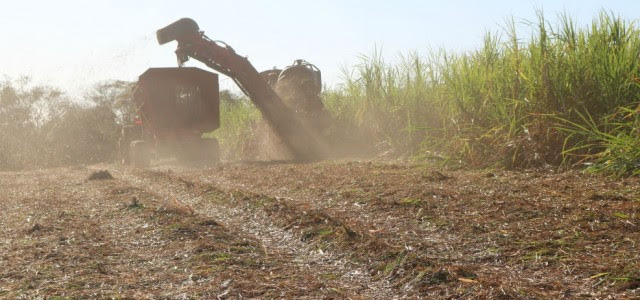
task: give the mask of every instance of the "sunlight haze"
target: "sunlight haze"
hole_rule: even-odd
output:
[[[377,46],[389,61],[409,52],[425,53],[429,48],[443,48],[459,51],[469,50],[481,44],[485,30],[498,31],[510,15],[518,21],[535,20],[535,9],[543,9],[547,17],[553,21],[553,16],[565,12],[577,19],[579,24],[587,24],[602,9],[632,20],[637,19],[640,5],[635,1],[386,1],[126,1],[12,1],[4,4],[0,16],[0,32],[4,45],[0,50],[1,57],[0,74],[10,78],[28,76],[37,82],[60,87],[72,93],[82,91],[96,82],[111,79],[133,80],[148,67],[175,66],[175,42],[162,46],[157,45],[154,31],[182,17],[194,18],[209,37],[225,41],[242,55],[246,55],[258,70],[287,65],[297,58],[303,58],[315,64],[322,70],[326,84],[335,85],[341,75],[341,67],[357,64],[359,55],[371,54]],[[224,88],[232,87],[230,79],[222,78],[221,83]],[[191,61],[190,65],[200,66]]]
[[[640,298],[640,0],[563,0],[432,1],[428,0],[172,0],[54,1],[0,0],[0,62],[0,299],[622,299]]]

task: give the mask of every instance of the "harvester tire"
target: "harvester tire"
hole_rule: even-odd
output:
[[[151,154],[150,147],[146,141],[142,140],[135,140],[130,143],[130,152],[129,157],[130,155],[130,161],[132,166],[138,168],[144,168],[149,167],[151,158]]]

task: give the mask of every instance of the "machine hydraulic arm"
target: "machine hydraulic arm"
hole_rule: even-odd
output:
[[[306,160],[313,160],[321,158],[323,151],[318,138],[313,131],[306,128],[304,123],[300,121],[292,110],[288,108],[260,74],[246,58],[237,54],[231,47],[221,42],[211,40],[200,31],[196,22],[191,19],[183,18],[157,31],[157,38],[160,45],[176,40],[179,44],[175,52],[180,66],[190,58],[196,59],[211,68],[230,77],[251,100],[261,112],[264,118],[273,128],[297,159]]]

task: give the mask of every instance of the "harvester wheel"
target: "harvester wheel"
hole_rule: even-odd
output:
[[[143,168],[148,167],[150,164],[151,155],[150,148],[147,142],[143,140],[135,140],[130,143],[130,154],[129,154],[132,167]]]

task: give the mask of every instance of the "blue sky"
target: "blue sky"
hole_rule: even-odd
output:
[[[429,48],[443,48],[461,51],[470,50],[480,45],[485,32],[499,30],[505,19],[512,16],[517,20],[535,20],[535,8],[543,9],[548,19],[553,21],[558,13],[565,12],[575,17],[579,24],[588,24],[602,8],[634,21],[640,19],[640,1],[600,1],[590,0],[544,1],[540,0],[480,1],[355,0],[351,1],[325,0],[273,0],[269,1],[229,0],[192,1],[186,0],[162,1],[72,1],[68,0],[48,1],[12,1],[1,0],[3,8],[0,12],[0,58],[0,74],[12,78],[27,74],[36,82],[58,86],[72,93],[80,92],[98,81],[112,79],[133,80],[148,67],[175,66],[174,44],[158,46],[155,40],[155,30],[183,17],[190,17],[196,20],[209,37],[227,42],[239,53],[247,56],[258,70],[287,65],[297,58],[304,58],[314,63],[324,71],[324,77],[330,85],[339,81],[340,66],[356,64],[358,55],[371,53],[375,46],[381,47],[385,57],[392,60],[401,54],[411,52],[426,53]],[[224,79],[222,83],[223,87],[231,87],[231,81]]]

